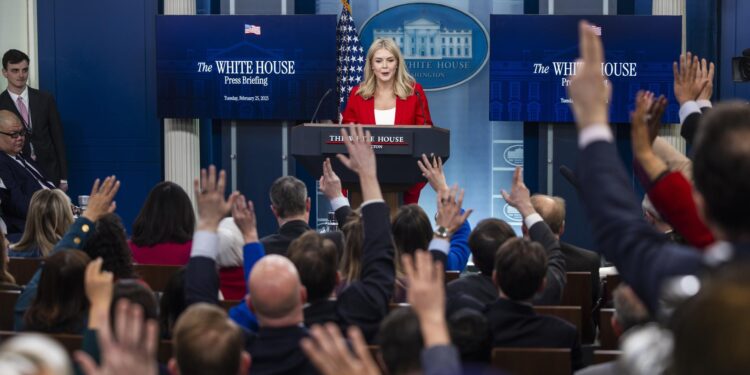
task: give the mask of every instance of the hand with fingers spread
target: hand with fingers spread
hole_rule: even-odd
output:
[[[631,137],[633,152],[635,157],[652,182],[667,168],[665,163],[657,157],[652,148],[653,142],[652,136],[655,132],[654,128],[658,127],[660,120],[652,116],[661,116],[666,105],[666,100],[663,96],[654,101],[654,94],[647,91],[640,91],[636,94],[635,105],[635,109],[631,114]]]
[[[135,374],[154,375],[158,374],[156,354],[158,334],[158,323],[152,319],[144,323],[142,308],[136,304],[132,304],[122,298],[117,304],[115,316],[115,335],[110,328],[108,312],[101,318],[107,323],[98,328],[98,340],[102,358],[100,366],[85,352],[77,351],[75,357],[85,375],[118,375]]]
[[[603,75],[601,66],[604,61],[604,53],[600,37],[596,35],[590,24],[582,20],[579,25],[580,45],[580,52],[581,56],[576,62],[577,66],[576,75],[570,78],[570,83],[567,89],[576,122],[579,130],[585,127],[597,124],[608,124],[609,114],[609,102],[611,95],[611,86]]]
[[[326,158],[323,164],[323,172],[320,178],[319,182],[320,188],[328,200],[331,200],[343,196],[342,191],[342,186],[340,178],[336,174],[333,170],[330,159]]]
[[[97,258],[88,264],[85,271],[85,292],[90,304],[88,328],[93,329],[99,329],[105,322],[100,321],[101,316],[109,314],[114,289],[113,276],[111,272],[101,270],[103,261],[102,258]]]
[[[376,375],[381,373],[372,357],[361,332],[356,326],[351,326],[347,332],[354,350],[353,354],[347,346],[346,342],[337,325],[328,322],[325,326],[315,325],[310,329],[310,338],[301,339],[300,345],[307,356],[319,371],[324,375],[352,374],[363,375]]]
[[[425,154],[422,154],[422,158],[417,163],[423,175],[428,181],[433,190],[438,193],[449,189],[444,172],[442,158],[432,155],[431,161]]]
[[[430,347],[436,345],[450,345],[450,340],[445,319],[445,306],[446,300],[444,282],[444,270],[441,262],[435,262],[429,252],[419,250],[415,252],[413,259],[409,254],[402,255],[402,262],[409,287],[407,291],[407,300],[419,319],[425,346]]]
[[[257,222],[253,202],[245,199],[244,195],[239,194],[236,198],[232,207],[232,216],[235,222],[243,236],[245,243],[259,242],[259,239],[257,229]]]
[[[677,62],[673,62],[673,69],[674,83],[673,88],[675,96],[679,104],[681,105],[688,101],[696,100],[706,85],[706,81],[698,78],[700,67],[698,56],[693,56],[691,52],[687,52],[687,54],[681,54],[679,66]]]
[[[713,83],[715,71],[715,67],[713,62],[707,63],[706,58],[701,60],[700,68],[698,74],[698,79],[704,83],[699,82],[700,85],[704,85],[703,88],[698,96],[697,100],[710,100],[713,92]]]
[[[120,183],[115,176],[110,176],[105,178],[101,185],[99,179],[96,179],[93,185],[89,198],[87,207],[82,216],[91,221],[96,222],[101,217],[107,214],[115,212],[116,204],[113,200],[120,187]]]
[[[536,213],[531,202],[529,189],[526,186],[523,180],[522,173],[522,168],[517,166],[514,173],[512,185],[510,194],[506,190],[501,190],[501,194],[506,202],[521,213],[522,217],[525,218],[532,214]]]
[[[437,198],[437,204],[438,212],[436,218],[437,225],[446,229],[449,235],[452,234],[461,227],[474,210],[470,209],[466,210],[462,213],[461,211],[464,195],[464,190],[459,188],[455,184],[452,188],[440,191]]]
[[[197,229],[202,230],[216,232],[220,221],[230,213],[233,203],[238,193],[234,192],[226,200],[224,193],[226,185],[226,175],[224,170],[219,171],[217,178],[217,172],[215,166],[211,165],[208,170],[201,169],[200,175],[200,179],[195,179],[194,185],[199,217]]]

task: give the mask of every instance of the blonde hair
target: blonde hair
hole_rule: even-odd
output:
[[[68,229],[74,220],[72,213],[70,200],[65,193],[58,189],[51,190],[40,190],[34,193],[30,202],[24,232],[19,242],[11,246],[13,251],[25,251],[37,246],[40,250],[43,256],[47,256]]]
[[[377,84],[375,75],[372,71],[372,61],[376,52],[381,49],[385,49],[396,57],[398,62],[394,85],[394,93],[403,100],[414,93],[415,78],[408,73],[404,59],[399,48],[392,39],[377,38],[371,45],[368,50],[364,70],[364,79],[360,84],[357,94],[366,99],[370,99],[375,93]]]

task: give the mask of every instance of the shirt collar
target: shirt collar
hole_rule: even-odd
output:
[[[28,84],[24,89],[20,95],[18,95],[14,93],[9,90],[7,90],[11,97],[14,103],[16,102],[19,96],[23,98],[24,104],[28,105],[28,95],[29,97],[28,90]]]

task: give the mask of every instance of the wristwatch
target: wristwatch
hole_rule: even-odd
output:
[[[445,239],[449,239],[450,235],[450,234],[446,228],[442,226],[437,226],[439,227],[435,230],[434,235],[440,238]]]

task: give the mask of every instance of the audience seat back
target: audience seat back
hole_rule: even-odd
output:
[[[516,375],[569,375],[571,372],[571,358],[570,349],[552,348],[494,348],[492,351],[492,366]]]
[[[43,260],[42,258],[17,258],[11,257],[8,266],[8,270],[11,275],[13,275],[18,285],[26,285],[31,280],[33,276],[40,267]]]
[[[0,331],[12,331],[14,328],[14,310],[16,302],[22,292],[15,290],[0,290]]]
[[[590,272],[566,272],[567,280],[560,305],[567,306],[581,306],[581,334],[583,343],[593,343],[595,335],[592,317],[593,302],[592,301],[592,276]]]

